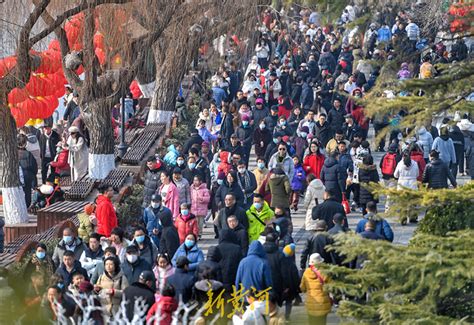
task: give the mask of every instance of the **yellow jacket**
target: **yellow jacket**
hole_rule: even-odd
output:
[[[313,270],[307,268],[304,272],[303,276],[301,281],[300,288],[302,292],[307,292],[306,301],[306,306],[308,314],[312,316],[320,316],[327,315],[331,310],[331,302],[328,293],[324,292],[323,285]],[[321,274],[324,282],[326,282],[326,278]]]

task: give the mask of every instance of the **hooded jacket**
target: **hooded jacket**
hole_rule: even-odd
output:
[[[361,164],[359,168],[359,181],[362,185],[362,183],[367,184],[370,182],[379,182],[379,176],[377,170],[376,165],[367,165]],[[370,201],[374,201],[374,197],[370,190],[366,189],[363,185],[360,188],[360,194],[359,200],[361,204],[365,204]]]
[[[97,233],[105,236],[106,237],[110,237],[112,229],[118,227],[118,222],[115,210],[110,199],[104,195],[99,195],[96,202],[97,204],[95,215],[97,220]]]
[[[273,286],[271,270],[267,260],[265,251],[262,245],[259,241],[253,241],[249,248],[248,255],[240,263],[237,272],[235,284],[236,288],[240,288],[243,287],[243,292],[250,290],[253,286],[257,291],[261,291]]]
[[[369,211],[358,223],[355,232],[360,233],[364,232],[366,223],[370,220],[375,221],[375,233],[381,236],[388,241],[392,242],[394,238],[394,235],[390,225],[385,219]]]
[[[454,145],[452,139],[447,136],[443,136],[441,135],[435,139],[432,146],[432,150],[435,150],[439,152],[439,158],[448,165],[448,168],[451,164],[455,164],[457,163]]]
[[[190,186],[191,200],[191,213],[197,216],[203,216],[207,215],[208,207],[210,200],[210,193],[205,183],[202,183],[198,188],[193,185]]]
[[[154,325],[168,325],[172,323],[172,314],[176,311],[178,307],[178,303],[174,297],[164,296],[160,296],[158,300],[154,303],[148,312],[146,318],[148,323],[149,319],[153,317],[159,310],[161,319],[160,322],[154,320]]]
[[[313,267],[305,269],[301,282],[300,288],[302,292],[307,292],[306,304],[306,308],[309,315],[314,316],[323,316],[328,314],[331,310],[331,302],[328,293],[324,291],[323,285],[326,279],[320,272]],[[315,270],[320,273],[321,280],[315,272]]]
[[[204,280],[214,280],[222,282],[222,271],[220,263],[222,256],[220,250],[215,246],[209,247],[206,260],[200,262],[196,270],[196,277],[197,281]]]
[[[165,197],[161,198],[163,199],[162,204],[163,204],[172,211],[173,218],[176,218],[180,211],[179,204],[179,193],[177,188],[175,184],[171,182],[170,181],[168,188],[168,190]],[[163,183],[159,188],[158,192],[160,195],[164,186]]]
[[[303,191],[303,190],[305,183],[306,178],[306,174],[302,165],[300,163],[294,167],[294,174],[293,178],[291,182],[291,189],[294,191]]]
[[[411,165],[406,167],[404,161],[400,161],[397,165],[394,173],[394,177],[398,180],[397,189],[402,190],[400,189],[407,188],[417,190],[418,188],[417,183],[417,179],[419,174],[419,170],[417,162],[411,160]]]
[[[316,204],[316,199],[320,205],[323,201],[323,196],[325,191],[325,187],[320,179],[315,179],[309,183],[305,193],[304,206],[305,211],[306,209],[305,227],[306,231],[315,230],[315,222],[312,218],[312,211]]]
[[[249,242],[259,239],[260,233],[264,231],[265,225],[261,222],[265,223],[270,220],[274,217],[274,212],[265,200],[262,207],[260,213],[255,207],[253,203],[250,208],[246,211],[246,215],[248,220],[249,227],[248,228],[248,238]],[[259,218],[262,222],[258,221]]]
[[[340,173],[340,167],[338,161],[332,157],[328,157],[324,162],[320,175],[321,180],[325,186],[326,190],[331,190],[335,191],[338,200],[342,200],[342,190],[340,186],[340,182],[343,176]]]
[[[418,139],[417,144],[422,148],[423,152],[423,156],[426,160],[429,156],[429,153],[432,147],[433,143],[433,138],[430,132],[428,132],[424,126],[422,126],[416,131]]]
[[[271,201],[270,205],[272,208],[279,207],[285,208],[289,208],[289,196],[291,192],[291,188],[289,179],[288,179],[287,175],[271,174],[269,181],[266,185],[266,191],[270,191],[271,195]]]
[[[221,267],[222,275],[222,282],[226,291],[232,289],[232,285],[234,285],[239,264],[243,257],[241,248],[238,244],[238,240],[235,234],[232,230],[228,229],[223,229],[219,234],[219,243],[217,247],[222,257],[219,263]]]
[[[265,251],[267,260],[270,267],[273,285],[272,289],[278,296],[280,301],[284,289],[285,289],[284,281],[285,275],[286,277],[284,266],[285,258],[282,252],[278,249],[278,245],[273,242],[266,242],[263,246]]]

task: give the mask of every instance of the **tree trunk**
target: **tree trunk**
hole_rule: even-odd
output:
[[[18,156],[16,126],[14,119],[11,115],[9,107],[5,105],[6,101],[6,93],[0,93],[0,148],[0,186],[2,191],[3,205],[5,219],[5,223],[9,225],[28,222],[28,217],[24,194],[23,190],[20,183],[19,172],[19,161]]]
[[[90,136],[89,159],[89,177],[96,179],[104,179],[115,167],[114,146],[115,148],[114,137],[114,132],[111,119],[111,111],[112,105],[110,101],[104,98],[101,98],[87,103],[87,108],[83,110],[85,119],[84,119],[89,131]]]

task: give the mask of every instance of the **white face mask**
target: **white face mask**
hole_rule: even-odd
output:
[[[258,239],[258,240],[262,245],[265,244],[266,241],[266,237],[264,236],[260,236]]]
[[[126,258],[128,262],[132,264],[136,262],[138,258],[138,256],[136,255],[130,254],[126,254]]]
[[[238,168],[238,172],[242,174],[245,173],[246,169],[244,168]]]
[[[160,207],[160,203],[158,202],[151,202],[152,209],[153,208],[159,208]]]

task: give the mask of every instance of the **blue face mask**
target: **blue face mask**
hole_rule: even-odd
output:
[[[186,239],[184,243],[187,248],[192,248],[195,244],[194,240],[190,240]]]
[[[139,244],[144,242],[145,240],[145,235],[140,235],[142,236],[136,236],[135,239],[138,244],[139,242]]]
[[[46,254],[45,252],[41,251],[37,251],[36,253],[36,257],[41,260],[45,258]]]
[[[189,163],[188,166],[190,169],[194,169],[196,166],[196,164],[194,163]]]
[[[59,283],[58,282],[56,286],[60,289],[63,290],[64,288],[64,283],[60,282]]]
[[[189,210],[186,209],[182,209],[184,210],[181,210],[182,215],[188,216],[187,215],[189,214]]]
[[[247,127],[249,124],[249,122],[247,121],[242,121],[242,123],[243,127]]]
[[[258,210],[260,210],[262,207],[262,203],[254,203],[254,207]]]
[[[222,185],[224,182],[224,180],[220,179],[218,179],[217,182],[218,185]]]
[[[308,134],[305,132],[301,132],[300,134],[302,138],[306,138]]]
[[[260,169],[264,169],[265,168],[265,164],[261,162],[260,161],[257,165],[258,168]]]
[[[177,160],[177,164],[178,166],[182,166],[184,164],[184,160]]]
[[[64,243],[69,244],[71,244],[73,240],[73,237],[71,236],[63,236],[63,239]]]
[[[273,138],[273,142],[276,144],[280,143],[279,142],[278,138]]]
[[[286,121],[281,121],[280,124],[281,126],[285,126],[286,125]]]

